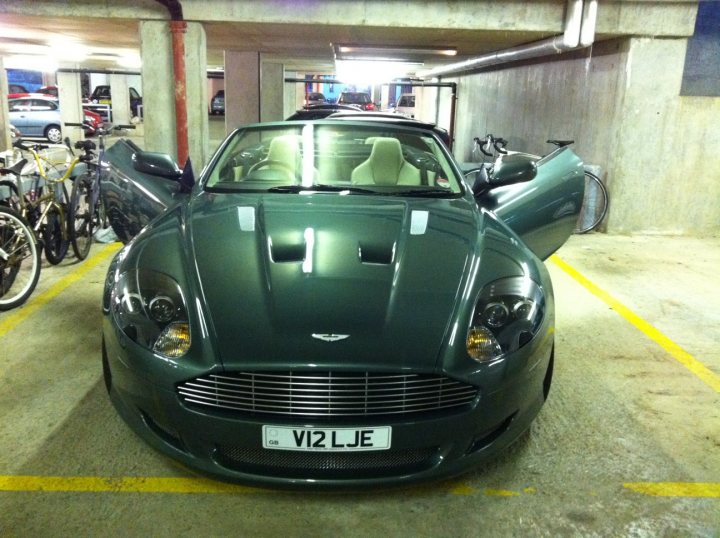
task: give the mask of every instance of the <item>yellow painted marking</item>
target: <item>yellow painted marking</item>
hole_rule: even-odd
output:
[[[520,493],[508,490],[500,489],[496,489],[486,488],[483,493],[487,496],[515,497],[521,495]]]
[[[105,261],[123,246],[119,243],[114,243],[108,245],[86,260],[74,271],[61,279],[43,293],[36,296],[32,296],[24,305],[14,310],[6,317],[0,321],[0,337],[2,337],[19,324],[30,316],[72,284],[78,281],[99,264]]]
[[[8,491],[77,492],[149,493],[204,494],[229,493],[261,493],[261,489],[219,482],[208,479],[197,478],[149,477],[73,477],[51,476],[0,476],[0,491]]]
[[[451,488],[450,493],[454,495],[467,496],[471,496],[477,493],[476,489],[465,484],[460,484]]]
[[[485,488],[481,490],[477,488],[462,483],[453,486],[449,491],[452,495],[467,496],[471,496],[481,494],[485,496],[502,497],[518,497],[524,494],[532,494],[536,493],[536,489],[532,487],[525,488],[520,492],[505,489]]]
[[[556,255],[550,258],[556,265],[590,292],[605,303],[627,321],[656,343],[697,377],[716,391],[720,393],[720,377],[660,331],[613,297],[607,292],[600,288]]]
[[[226,483],[203,478],[167,477],[92,477],[34,476],[0,476],[0,491],[13,492],[38,492],[137,493],[204,494],[258,494],[272,492],[270,490]],[[637,483],[624,483],[623,487],[634,492],[650,496],[675,497],[691,497],[720,498],[720,483],[683,483],[663,482],[657,483],[639,482]],[[518,497],[524,494],[535,494],[537,490],[532,487],[525,488],[520,492],[510,490],[487,488],[481,490],[464,484],[458,484],[450,490],[450,494],[468,496],[479,494],[487,496]]]
[[[720,498],[720,483],[690,483],[674,482],[652,483],[641,482],[637,483],[625,483],[623,487],[635,492],[650,496],[671,497],[701,497]]]

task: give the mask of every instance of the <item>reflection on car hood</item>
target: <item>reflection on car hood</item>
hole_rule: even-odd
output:
[[[435,365],[440,345],[448,329],[471,255],[476,248],[479,213],[472,211],[468,200],[407,199],[319,194],[216,195],[205,194],[193,200],[189,221],[197,271],[222,360],[227,368],[315,365],[322,367],[411,367],[432,369]]]

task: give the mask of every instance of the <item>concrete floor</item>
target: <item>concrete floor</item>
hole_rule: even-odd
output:
[[[555,377],[549,400],[528,434],[495,463],[448,482],[396,490],[338,494],[277,492],[244,487],[226,488],[223,484],[197,478],[145,445],[118,417],[107,398],[101,378],[99,297],[109,256],[116,246],[94,245],[90,258],[81,264],[70,258],[58,267],[44,266],[39,286],[28,305],[0,316],[0,536],[426,536],[718,536],[720,532],[720,337],[720,291],[717,269],[720,265],[720,239],[612,236],[592,234],[573,237],[548,264],[553,277],[557,304],[557,344]],[[637,328],[649,329],[622,309],[622,305],[663,333],[667,340],[649,338]],[[674,342],[690,355],[662,348]],[[594,285],[607,292],[604,303]]]

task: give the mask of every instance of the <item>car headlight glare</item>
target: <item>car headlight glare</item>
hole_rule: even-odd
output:
[[[170,358],[182,357],[190,348],[191,334],[186,304],[179,284],[169,276],[155,271],[143,269],[134,269],[119,274],[114,278],[110,301],[115,321],[125,335],[138,344],[163,356]]]
[[[489,360],[494,357],[499,356],[502,352],[500,345],[490,330],[485,327],[471,327],[468,333],[467,340],[467,351],[471,357],[479,361]]]
[[[166,357],[175,358],[183,356],[189,350],[190,344],[190,331],[189,324],[185,322],[176,322],[166,326],[157,339],[153,347],[154,351]]]
[[[532,340],[539,329],[545,312],[545,300],[543,291],[534,281],[525,277],[511,277],[498,280],[487,285],[481,292],[476,305],[466,339],[467,352],[472,358],[480,362],[486,362],[501,358],[507,354],[517,350]]]

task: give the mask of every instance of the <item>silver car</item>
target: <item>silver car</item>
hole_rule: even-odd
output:
[[[38,97],[26,97],[8,100],[10,122],[20,130],[24,136],[33,137],[44,137],[53,143],[60,143],[62,139],[60,110],[57,101]]]

